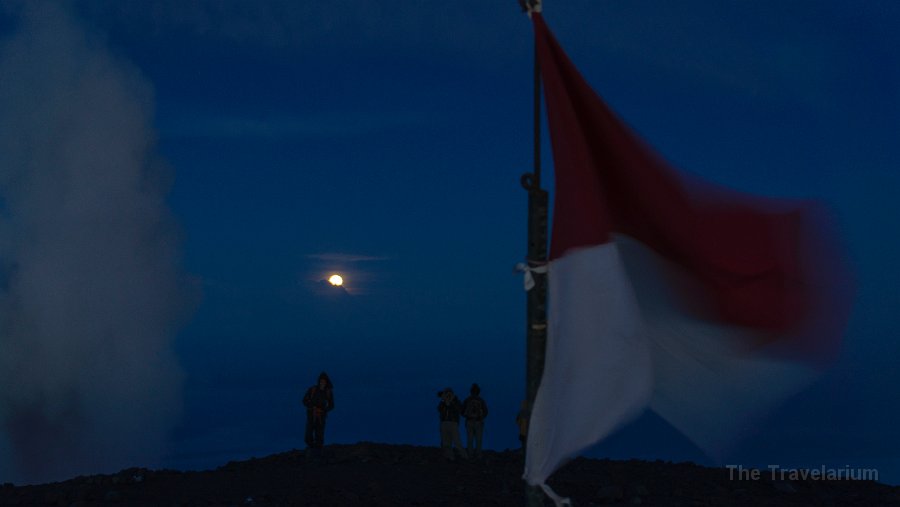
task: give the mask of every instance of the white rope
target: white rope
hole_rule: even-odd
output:
[[[526,12],[530,19],[533,12],[540,13],[542,12],[542,0],[525,0]]]
[[[525,291],[530,291],[535,285],[534,277],[532,273],[543,274],[547,273],[548,269],[547,264],[538,265],[533,267],[526,263],[523,262],[515,264],[514,272],[520,272],[524,273],[524,287]]]
[[[544,492],[554,503],[556,507],[570,506],[571,507],[572,505],[570,498],[560,496],[553,491],[546,483],[543,482],[539,485]]]

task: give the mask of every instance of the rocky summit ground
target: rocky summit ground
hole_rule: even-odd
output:
[[[267,457],[229,463],[212,471],[186,472],[132,468],[113,475],[83,476],[59,483],[17,487],[8,483],[0,487],[0,506],[41,505],[68,506],[117,505],[154,506],[274,506],[281,505],[326,506],[523,506],[522,455],[516,451],[486,452],[480,460],[446,462],[438,448],[363,443],[327,446],[321,456],[309,456],[302,451],[291,451]],[[727,469],[703,467],[689,463],[599,460],[578,458],[556,473],[549,483],[557,492],[571,497],[575,506],[608,505],[687,506],[881,506],[900,505],[900,488],[869,481],[834,480],[774,481],[762,472],[760,480],[734,480]]]

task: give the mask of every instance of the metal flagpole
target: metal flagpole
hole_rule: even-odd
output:
[[[547,261],[548,223],[548,193],[540,188],[541,176],[541,136],[540,132],[541,116],[541,82],[536,40],[534,51],[533,130],[533,172],[523,174],[520,180],[522,186],[528,193],[528,204],[527,239],[528,247],[527,260],[529,268],[544,266]],[[535,284],[527,293],[526,324],[526,409],[530,415],[543,372],[547,332],[546,296],[547,292],[547,274],[543,270],[531,272]],[[543,501],[544,495],[541,488],[526,485],[525,505],[531,507],[544,505]],[[540,5],[540,0],[518,0],[524,11],[531,11]]]

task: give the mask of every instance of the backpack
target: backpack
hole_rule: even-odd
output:
[[[473,398],[469,400],[466,406],[465,413],[463,414],[466,419],[472,419],[479,420],[483,419],[484,415],[484,406],[483,401],[479,398]]]

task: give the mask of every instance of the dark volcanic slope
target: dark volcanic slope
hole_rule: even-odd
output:
[[[523,506],[522,456],[515,452],[487,452],[481,461],[446,463],[437,448],[361,443],[328,446],[320,458],[308,458],[299,450],[257,459],[230,463],[215,470],[199,472],[154,471],[143,469],[128,469],[117,474],[80,477],[65,482],[34,486],[14,487],[8,484],[0,488],[0,505],[48,505],[71,506],[106,505],[187,506],[258,506],[283,505],[334,506]],[[770,481],[763,472],[761,480],[730,481],[728,470],[702,467],[688,463],[595,460],[578,458],[559,471],[549,483],[561,494],[571,496],[576,505],[742,506],[857,506],[900,505],[900,489],[869,481]]]

